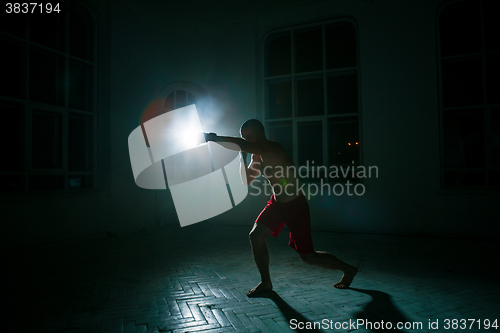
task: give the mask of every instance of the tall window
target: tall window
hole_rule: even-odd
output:
[[[96,73],[95,50],[95,32],[94,23],[88,10],[77,2],[61,3],[58,11],[39,13],[40,7],[32,13],[3,14],[0,23],[0,43],[2,47],[2,63],[0,67],[0,110],[3,129],[0,134],[3,149],[0,167],[0,192],[11,192],[49,190],[69,190],[95,187],[96,154],[95,143],[96,124],[95,105],[95,79]]]
[[[500,187],[500,40],[497,32],[500,26],[495,9],[498,1],[492,0],[482,0],[466,1],[462,0],[447,3],[440,11],[438,16],[439,42],[438,54],[439,60],[440,87],[441,133],[441,154],[442,188]]]
[[[297,166],[308,166],[311,172],[315,166],[331,166],[360,165],[360,133],[359,74],[356,27],[350,20],[336,20],[322,23],[280,30],[269,34],[264,43],[264,83],[265,123],[269,138],[282,144],[292,157]],[[309,179],[318,178],[317,171],[307,174]],[[349,174],[344,180],[351,179]]]

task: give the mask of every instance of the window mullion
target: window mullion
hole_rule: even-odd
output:
[[[296,114],[295,110],[296,106],[295,79],[295,70],[294,37],[294,30],[291,30],[290,35],[291,41],[290,46],[291,44],[291,74],[292,100],[292,129],[293,155],[293,159],[296,166],[298,163],[298,143],[297,124],[297,120],[295,116]]]
[[[30,30],[29,25],[30,21],[28,17],[28,23],[27,34],[25,42],[26,48],[26,55],[25,60],[26,64],[25,81],[26,79],[25,94],[24,98],[27,102],[30,98],[30,83],[29,78],[30,78],[29,74],[30,70],[30,45],[29,41],[30,35]]]
[[[24,147],[25,151],[24,156],[24,190],[28,192],[28,178],[30,162],[30,153],[29,153],[31,137],[31,130],[30,126],[31,120],[29,109],[29,105],[26,101],[24,104],[24,109],[25,119],[24,123],[25,133],[25,140]]]
[[[92,67],[93,75],[91,83],[93,91],[92,98],[92,109],[93,113],[92,118],[92,131],[91,135],[93,140],[92,145],[92,155],[93,159],[92,172],[92,188],[96,189],[101,186],[98,182],[98,174],[99,176],[98,167],[98,144],[97,146],[98,138],[98,132],[99,128],[98,123],[99,119],[97,115],[98,107],[97,101],[98,91],[98,65],[97,67],[98,59],[98,39],[95,32],[99,30],[94,19],[92,23],[93,25],[93,39],[92,58],[93,62]],[[154,111],[158,113],[158,110]]]
[[[322,28],[322,46],[323,66],[323,78],[324,106],[324,115],[327,115],[327,87],[326,66],[326,39],[325,26],[323,23]]]
[[[294,164],[297,165],[298,165],[298,139],[297,118],[295,117],[294,116],[292,120],[292,124],[293,144],[293,156]]]
[[[62,131],[63,129],[63,136],[62,134],[63,142],[62,148],[63,154],[62,158],[63,164],[62,166],[64,171],[64,190],[69,190],[69,177],[68,173],[69,165],[68,167],[69,161],[68,162],[69,154],[69,89],[69,61],[70,63],[69,54],[69,34],[70,22],[69,11],[66,11],[64,16],[65,24],[66,28],[64,34],[65,49],[64,74],[64,103],[65,111],[62,118],[63,122]]]
[[[63,141],[62,148],[62,155],[63,153],[62,160],[62,166],[64,173],[65,180],[64,185],[64,190],[68,190],[69,186],[68,185],[69,181],[68,176],[68,152],[69,146],[68,142],[69,128],[69,117],[68,112],[64,112],[62,115],[63,126],[62,127],[63,134],[62,137]]]
[[[25,151],[24,186],[24,190],[28,191],[29,187],[28,186],[29,177],[28,176],[30,172],[31,162],[31,107],[29,102],[30,96],[30,45],[29,41],[30,37],[30,20],[28,15],[27,24],[27,29],[25,37],[25,50],[26,54],[25,61],[26,68],[25,77],[26,86],[25,87],[24,105],[25,119]]]
[[[484,157],[485,169],[485,186],[489,186],[490,152],[490,146],[488,140],[487,141],[488,136],[489,128],[487,128],[489,123],[489,109],[487,106],[487,91],[486,68],[486,54],[485,45],[484,14],[484,10],[483,1],[480,1],[480,25],[481,47],[481,68],[482,72],[483,98],[483,117],[484,121],[483,134],[484,154],[483,159]]]
[[[442,81],[443,83],[442,70],[443,58],[441,50],[441,30],[439,24],[436,24],[436,36],[438,59],[437,73],[438,85],[438,106],[439,114],[438,112],[439,142],[439,161],[440,165],[439,172],[439,188],[445,188],[445,183],[444,179],[445,175],[444,164],[444,136],[443,132],[444,128],[444,111],[443,94],[443,90]],[[439,22],[439,19],[442,13],[442,8],[437,17],[438,17],[437,21]]]
[[[295,67],[294,40],[294,30],[292,30],[291,33],[291,77],[292,97],[292,117],[296,117],[296,99],[295,74]]]
[[[27,166],[26,170],[27,174],[31,174],[33,172],[32,165],[32,132],[33,128],[32,123],[32,116],[33,112],[30,104],[27,108],[27,149]]]
[[[64,97],[63,95],[64,101],[64,106],[66,113],[69,107],[69,60],[67,56],[65,56],[64,63],[64,76],[63,74],[64,87],[63,91]]]
[[[98,153],[97,149],[98,127],[98,117],[94,114],[90,117],[92,117],[92,130],[91,134],[92,138],[92,155],[93,159],[92,164],[92,172],[93,176],[92,183],[92,188],[97,188],[98,186],[97,179],[98,175],[97,164]],[[96,105],[96,94],[93,94],[93,104]],[[95,75],[93,82],[95,88],[97,84],[96,80]],[[96,112],[96,106],[93,111]],[[93,73],[96,73],[95,69]]]
[[[356,38],[356,53],[357,57],[356,62],[357,90],[358,108],[357,106],[358,138],[359,146],[358,151],[359,155],[358,160],[358,165],[363,166],[364,164],[364,151],[363,134],[364,132],[362,128],[362,118],[363,113],[361,109],[362,107],[362,98],[361,83],[362,81],[361,76],[360,61],[361,61],[359,56],[360,52],[360,44]],[[360,36],[359,35],[356,26],[356,37]],[[363,179],[359,179],[359,182],[363,183]]]
[[[323,116],[322,123],[322,128],[323,152],[323,165],[328,165],[328,137],[327,133],[328,127],[327,119],[324,117]]]
[[[324,108],[324,115],[322,123],[323,133],[323,165],[328,165],[328,135],[327,130],[328,132],[327,115],[327,98],[328,100],[327,91],[327,87],[326,64],[326,37],[325,26],[323,23],[322,28],[322,45],[323,67],[323,90],[324,94],[323,95],[324,100],[323,104]]]

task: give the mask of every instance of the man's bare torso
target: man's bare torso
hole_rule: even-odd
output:
[[[278,143],[272,141],[268,141],[262,145],[265,152],[261,156],[261,173],[269,182],[273,188],[277,202],[281,202],[282,203],[291,201],[300,196],[298,192],[298,181],[296,173],[296,169],[293,161],[284,148]]]

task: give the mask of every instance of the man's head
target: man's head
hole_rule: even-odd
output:
[[[245,121],[241,127],[240,130],[240,134],[242,138],[250,142],[258,142],[266,139],[264,127],[262,123],[258,120],[256,119],[250,119],[246,121]]]

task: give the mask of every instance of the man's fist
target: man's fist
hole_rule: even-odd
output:
[[[215,133],[204,133],[205,139],[206,142],[211,141],[216,142],[217,140],[217,134]]]

